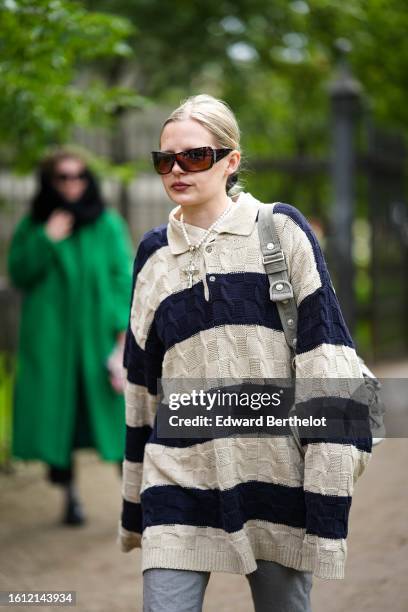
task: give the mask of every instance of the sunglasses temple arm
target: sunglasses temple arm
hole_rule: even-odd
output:
[[[214,162],[218,161],[222,159],[232,151],[232,149],[221,149],[219,150],[214,150]]]

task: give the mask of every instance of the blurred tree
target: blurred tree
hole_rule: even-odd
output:
[[[105,124],[116,113],[118,107],[141,106],[145,100],[126,88],[109,86],[95,71],[84,73],[84,69],[100,58],[128,57],[132,51],[126,40],[135,30],[126,18],[98,12],[89,12],[82,4],[69,0],[0,0],[0,135],[1,145],[0,154],[3,161],[16,164],[22,169],[29,169],[48,145],[66,141],[73,125]],[[77,79],[81,71],[82,83]]]
[[[247,150],[270,155],[274,150],[283,153],[317,153],[327,150],[327,100],[323,87],[332,74],[340,49],[351,49],[350,60],[355,77],[362,82],[377,119],[406,131],[408,124],[408,107],[405,103],[408,81],[406,66],[408,59],[408,13],[405,0],[291,0],[208,0],[204,3],[181,0],[166,2],[159,0],[86,0],[87,7],[101,9],[125,16],[136,26],[140,35],[129,39],[136,52],[131,60],[133,83],[139,92],[174,105],[185,95],[205,91],[218,95],[229,101],[239,116]]]
[[[137,27],[138,35],[129,39],[135,51],[134,57],[121,60],[121,75],[127,73],[136,90],[171,108],[188,95],[206,92],[225,99],[236,113],[241,127],[244,154],[252,159],[275,158],[287,172],[265,164],[265,171],[246,172],[247,189],[262,200],[279,199],[294,203],[307,215],[314,215],[328,228],[333,197],[329,174],[322,163],[309,164],[312,170],[304,172],[301,163],[291,164],[291,159],[329,162],[332,142],[327,84],[332,79],[341,54],[348,52],[348,60],[354,77],[363,85],[363,106],[370,111],[374,125],[395,129],[406,138],[408,131],[408,106],[406,102],[408,87],[408,36],[408,12],[405,0],[208,0],[204,3],[187,0],[85,0],[88,8],[108,11],[125,16]],[[368,217],[367,175],[360,173],[357,183],[355,214],[359,218]],[[370,311],[372,296],[367,285],[364,292],[358,287],[358,297]],[[366,151],[367,129],[358,132],[358,151]],[[368,262],[358,262],[358,284],[364,275],[368,278]],[[368,342],[367,326],[363,328],[362,336]]]

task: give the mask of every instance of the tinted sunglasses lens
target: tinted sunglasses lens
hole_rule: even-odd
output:
[[[180,164],[184,171],[201,171],[206,170],[210,168],[213,162],[213,152],[211,148],[205,147],[193,149],[183,152],[180,156]]]
[[[59,182],[63,182],[80,180],[82,181],[87,179],[87,174],[84,172],[77,174],[70,174],[60,173],[55,175],[55,179]]]
[[[170,172],[173,164],[173,157],[171,154],[167,154],[159,152],[152,152],[152,156],[154,167],[157,173],[162,174],[166,174]]]

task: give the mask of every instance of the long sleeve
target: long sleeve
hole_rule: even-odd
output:
[[[288,263],[289,272],[298,308],[298,328],[297,339],[295,404],[307,408],[308,402],[322,411],[336,409],[352,418],[363,405],[355,401],[354,390],[362,384],[363,377],[353,341],[345,323],[320,246],[307,220],[295,207],[280,204],[277,211],[284,216],[282,235],[287,244],[283,248],[291,253]],[[323,578],[343,578],[347,549],[346,540],[348,529],[348,520],[354,486],[366,467],[371,456],[372,439],[367,426],[368,437],[301,438],[305,449],[304,468],[304,488],[306,512],[306,529],[304,550],[313,557],[314,575]],[[324,379],[344,379],[343,384],[329,385],[324,383]],[[313,379],[310,384],[304,385],[305,379]]]
[[[127,552],[141,545],[141,537],[143,526],[141,496],[144,450],[153,429],[158,400],[157,389],[157,381],[161,376],[161,368],[163,353],[156,333],[154,319],[151,323],[149,332],[144,340],[138,337],[138,323],[143,315],[138,290],[138,275],[145,262],[145,255],[141,244],[134,263],[130,312],[126,335],[123,366],[126,374],[125,388],[126,430],[125,453],[122,476],[122,512],[119,524],[118,542],[122,551]]]
[[[28,289],[41,279],[46,274],[53,259],[55,250],[55,246],[52,240],[47,236],[43,224],[33,222],[29,216],[25,216],[20,221],[17,226],[12,238],[8,254],[8,272],[12,283],[17,287],[21,289]]]

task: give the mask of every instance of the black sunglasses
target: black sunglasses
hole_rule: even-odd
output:
[[[55,180],[59,182],[65,182],[75,180],[85,180],[89,177],[88,176],[86,172],[82,172],[77,174],[59,173],[56,173],[54,176]]]
[[[154,167],[157,173],[162,175],[170,173],[176,160],[182,170],[189,172],[199,172],[207,170],[233,150],[232,148],[224,148],[216,149],[209,146],[203,147],[195,148],[177,153],[173,153],[158,151],[152,151],[152,156]]]

